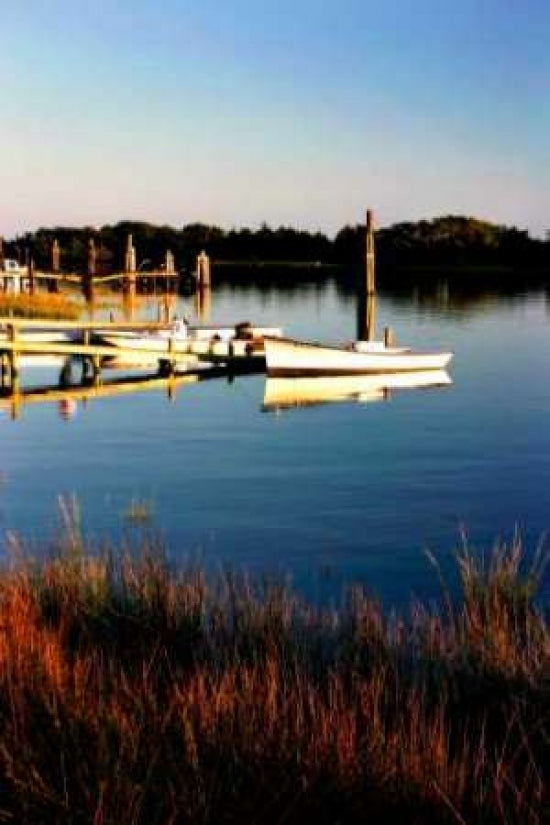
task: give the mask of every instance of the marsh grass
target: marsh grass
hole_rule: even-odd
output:
[[[548,821],[549,693],[550,635],[546,619],[534,603],[540,566],[523,571],[524,555],[518,538],[508,547],[497,547],[486,565],[466,549],[458,557],[463,596],[440,612],[416,604],[407,618],[385,613],[357,587],[340,610],[327,611],[305,603],[282,582],[256,583],[230,572],[211,580],[197,567],[171,572],[159,548],[146,543],[138,553],[125,550],[91,554],[80,534],[77,510],[65,509],[67,534],[58,555],[37,565],[14,543],[13,564],[0,575],[0,820],[22,823],[325,823],[541,823]]]
[[[36,293],[32,295],[24,294],[13,295],[0,293],[0,315],[5,316],[9,315],[15,318],[21,318],[59,320],[76,320],[80,317],[81,309],[77,303],[60,294]]]

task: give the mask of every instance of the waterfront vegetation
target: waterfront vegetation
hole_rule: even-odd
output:
[[[121,270],[128,234],[132,234],[140,266],[144,269],[162,266],[167,249],[173,251],[178,268],[194,268],[196,255],[203,249],[217,262],[251,263],[302,262],[342,265],[346,269],[363,263],[365,250],[365,228],[363,223],[343,227],[331,238],[319,231],[314,232],[285,226],[273,228],[263,224],[257,228],[234,228],[227,230],[217,226],[194,222],[179,228],[124,220],[116,225],[77,228],[63,227],[43,228],[5,243],[5,254],[23,260],[27,249],[40,269],[50,267],[52,243],[56,238],[61,248],[61,266],[64,271],[86,272],[90,238],[95,241],[97,274]],[[539,279],[550,280],[550,237],[545,240],[530,237],[526,231],[470,217],[451,215],[415,222],[404,222],[381,228],[376,233],[378,269],[381,282],[411,268],[425,272],[431,268],[439,269],[451,267],[455,277],[461,279],[466,271],[492,275],[497,278],[512,274],[518,281],[518,273],[537,272]],[[285,273],[285,279],[296,279],[300,273],[295,266]],[[321,267],[317,277],[327,277]]]
[[[439,609],[416,603],[407,617],[383,613],[376,601],[354,588],[336,610],[307,605],[283,583],[254,583],[230,572],[213,579],[194,566],[171,573],[154,541],[144,538],[142,548],[100,552],[83,541],[74,512],[65,507],[66,524],[45,562],[31,562],[26,547],[11,538],[12,564],[0,574],[0,819],[7,822],[46,823],[286,823],[492,823],[534,825],[548,821],[548,778],[550,723],[550,633],[546,617],[536,605],[537,585],[543,568],[541,557],[527,569],[519,538],[507,547],[497,547],[485,563],[465,549],[457,554],[462,590],[458,600],[443,592]]]
[[[59,320],[78,320],[82,308],[74,301],[60,294],[39,293],[31,294],[9,294],[0,292],[0,316],[10,316],[16,318],[21,318]]]

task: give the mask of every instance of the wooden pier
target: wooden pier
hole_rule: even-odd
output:
[[[221,341],[214,338],[205,340],[185,339],[178,341],[172,337],[166,338],[166,348],[159,350],[158,345],[137,349],[129,347],[109,345],[101,341],[101,335],[124,331],[151,332],[166,328],[164,324],[152,322],[131,323],[51,321],[24,319],[0,318],[0,326],[6,330],[6,337],[0,340],[0,387],[14,391],[19,389],[22,358],[27,355],[50,357],[59,356],[66,359],[69,364],[74,361],[82,363],[82,381],[100,383],[102,370],[114,362],[120,364],[121,368],[129,367],[140,368],[140,358],[146,366],[154,365],[161,375],[172,375],[183,368],[187,372],[204,369],[204,363],[221,366],[234,373],[258,371],[264,367],[263,345],[261,340],[237,339]],[[25,333],[33,331],[70,332],[76,340],[69,341],[55,340],[38,341],[25,337]]]

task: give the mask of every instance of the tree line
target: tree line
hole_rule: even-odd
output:
[[[65,227],[42,228],[4,242],[4,255],[24,261],[31,254],[37,267],[50,269],[52,244],[56,238],[61,250],[61,270],[75,272],[86,271],[90,239],[94,241],[98,271],[108,272],[122,270],[128,235],[132,235],[141,269],[157,269],[162,265],[167,249],[174,254],[178,270],[193,270],[197,253],[204,249],[215,262],[252,263],[302,263],[353,266],[362,264],[365,247],[365,228],[363,224],[345,225],[332,239],[320,231],[312,232],[284,226],[272,228],[265,224],[256,229],[244,228],[226,230],[214,225],[191,223],[180,228],[164,225],[159,226],[144,222],[122,221],[113,226],[75,228]],[[545,240],[534,239],[525,231],[469,217],[451,215],[415,222],[402,222],[376,231],[377,262],[380,270],[390,272],[421,267],[459,267],[478,266],[550,271],[550,236]]]

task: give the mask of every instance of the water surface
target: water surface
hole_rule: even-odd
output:
[[[145,529],[161,532],[173,560],[199,556],[207,566],[230,565],[256,572],[283,572],[312,597],[336,594],[344,582],[362,580],[388,603],[403,605],[413,595],[433,597],[439,592],[438,576],[423,553],[427,548],[439,555],[445,572],[465,528],[474,546],[490,548],[497,537],[508,538],[518,526],[532,551],[549,525],[550,481],[550,383],[548,375],[550,317],[548,299],[543,292],[454,302],[443,288],[420,295],[417,290],[399,297],[383,296],[378,302],[378,326],[391,325],[402,343],[453,350],[452,386],[433,390],[404,390],[376,403],[338,403],[274,413],[261,412],[266,378],[262,375],[212,380],[181,387],[171,401],[161,390],[80,403],[73,418],[62,419],[57,403],[23,407],[17,421],[0,412],[0,531],[14,530],[39,541],[50,536],[56,524],[58,496],[77,496],[85,532],[92,537],[119,537]],[[356,307],[353,297],[330,283],[305,285],[293,290],[219,287],[213,294],[211,322],[251,321],[282,326],[289,335],[338,342],[355,337]],[[132,500],[147,503],[151,519],[146,527],[128,524],[127,514]],[[55,377],[55,370],[27,371],[23,380],[36,383]],[[193,300],[183,298],[177,310],[193,318]],[[154,301],[141,312],[152,316],[158,310]]]

